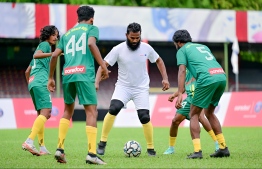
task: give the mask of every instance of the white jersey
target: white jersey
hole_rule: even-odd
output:
[[[110,66],[113,66],[117,61],[118,65],[118,78],[116,84],[117,85],[135,88],[149,88],[149,82],[150,82],[148,73],[147,68],[147,61],[148,59],[151,63],[155,63],[159,56],[156,52],[149,44],[142,42],[141,43],[139,47],[135,50],[133,51],[129,49],[126,43],[127,42],[122,42],[111,50],[104,59]]]

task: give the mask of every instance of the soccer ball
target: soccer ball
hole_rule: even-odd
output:
[[[130,157],[139,157],[141,153],[141,147],[139,143],[136,141],[132,140],[127,142],[126,142],[123,149],[124,151],[125,156]]]

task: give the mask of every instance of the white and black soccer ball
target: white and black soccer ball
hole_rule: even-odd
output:
[[[126,142],[123,149],[124,151],[125,156],[130,157],[139,157],[141,153],[141,147],[139,143],[136,141],[132,140],[127,142]]]

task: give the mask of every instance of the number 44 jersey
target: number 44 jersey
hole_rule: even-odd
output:
[[[178,50],[176,55],[177,59],[177,65],[185,65],[190,72],[191,72],[193,76],[196,80],[196,86],[206,86],[213,83],[226,80],[226,77],[223,69],[219,63],[217,61],[207,46],[200,44],[188,42],[182,47]]]
[[[64,54],[65,62],[65,63],[63,67],[63,83],[66,83],[78,81],[82,81],[95,82],[95,71],[94,58],[88,46],[88,38],[90,37],[94,37],[98,42],[99,36],[99,31],[97,27],[89,24],[78,24],[63,35],[59,43],[58,48],[62,50]]]

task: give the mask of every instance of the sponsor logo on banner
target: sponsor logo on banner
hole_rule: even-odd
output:
[[[16,128],[16,124],[14,111],[12,99],[0,99],[0,129],[14,129]]]
[[[2,109],[0,107],[0,119],[4,114],[4,113]]]
[[[37,112],[35,109],[31,98],[14,98],[13,101],[16,118],[17,129],[18,128],[31,128],[37,116]],[[62,117],[64,109],[64,103],[62,98],[53,98],[52,101],[52,105],[53,105],[52,109],[51,116],[47,121],[45,124],[45,127],[54,128],[58,127],[59,125],[60,118]]]
[[[234,92],[236,93],[232,93],[231,101],[229,106],[227,115],[223,126],[262,126],[262,112],[261,114],[262,106],[262,92]]]
[[[262,109],[262,101],[260,101],[256,103],[254,109],[254,110],[256,113],[260,113]]]

